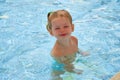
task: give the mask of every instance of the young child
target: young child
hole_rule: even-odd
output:
[[[73,61],[75,60],[76,54],[78,51],[78,41],[76,37],[71,35],[71,34],[74,30],[74,24],[72,22],[72,18],[68,11],[64,10],[59,10],[52,12],[48,13],[48,20],[47,29],[52,36],[56,37],[56,39],[57,39],[53,48],[51,52],[52,57],[59,63],[61,63],[65,65],[64,67],[67,71],[72,72],[76,72],[73,65],[72,64]]]

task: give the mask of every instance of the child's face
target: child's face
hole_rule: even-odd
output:
[[[65,38],[70,37],[71,33],[74,29],[74,25],[70,23],[71,22],[67,19],[69,18],[63,17],[59,17],[57,18],[56,18],[51,21],[52,27],[51,31],[51,35],[55,36],[57,39],[61,39]]]

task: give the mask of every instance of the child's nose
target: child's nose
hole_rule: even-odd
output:
[[[61,32],[64,32],[66,30],[63,28],[61,28]]]

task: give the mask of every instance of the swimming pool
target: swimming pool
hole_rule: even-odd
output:
[[[55,0],[57,1],[51,0],[44,0],[46,1],[40,0],[0,0],[0,80],[50,80],[52,76],[51,75],[52,70],[51,67],[55,65],[51,64],[55,61],[50,57],[50,51],[54,43],[55,39],[49,35],[49,34],[46,29],[46,27],[47,21],[46,16],[49,11],[60,9],[64,9],[68,10],[71,14],[73,18],[73,22],[75,26],[75,30],[73,34],[74,35],[78,38],[79,42],[79,48],[83,50],[83,51],[87,51],[91,54],[89,56],[83,57],[81,55],[80,60],[75,65],[84,71],[80,75],[67,72],[66,72],[60,76],[63,80],[109,80],[109,78],[113,76],[116,72],[120,71],[120,0]]]

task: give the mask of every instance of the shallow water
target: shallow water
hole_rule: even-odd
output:
[[[74,65],[83,70],[83,73],[79,75],[67,72],[61,75],[62,79],[65,80],[107,80],[117,72],[120,71],[120,0],[64,0],[56,0],[58,1],[50,0],[44,0],[46,1],[40,0],[5,0],[0,0],[0,80],[50,80],[51,77],[51,73],[52,69],[51,68],[53,60],[49,54],[55,40],[54,38],[50,36],[46,29],[47,20],[46,16],[48,12],[55,10],[61,9],[65,9],[69,11],[71,14],[73,18],[73,22],[75,26],[75,31],[72,33],[78,38],[79,42],[79,48],[84,51],[88,51],[91,55],[84,57],[80,57],[80,61]]]

